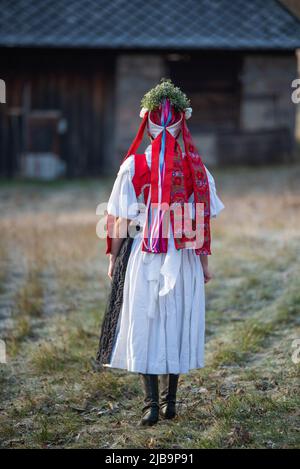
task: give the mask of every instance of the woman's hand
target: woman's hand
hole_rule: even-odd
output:
[[[204,282],[207,283],[211,280],[213,276],[212,275],[211,271],[209,270],[208,261],[208,256],[206,255],[200,255],[200,259],[202,266],[204,277]]]
[[[110,255],[108,271],[108,277],[112,280],[113,275],[114,271],[115,263],[116,260],[116,256],[112,255]]]
[[[122,244],[128,233],[128,226],[131,220],[119,217],[115,220],[113,228],[113,235],[111,241],[111,248],[109,261],[108,274],[109,278],[112,279],[114,272],[115,264],[117,256],[121,248]]]

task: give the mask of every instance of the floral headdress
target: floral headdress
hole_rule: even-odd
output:
[[[162,78],[160,83],[153,88],[145,94],[141,101],[142,108],[140,112],[140,116],[142,119],[147,112],[155,110],[161,104],[164,99],[168,99],[170,103],[174,107],[175,111],[184,112],[186,120],[190,118],[192,114],[192,109],[190,106],[190,101],[186,95],[186,94],[181,91],[180,88],[175,86],[170,79]]]
[[[179,134],[173,136],[171,130],[175,124],[171,124],[173,117],[181,130],[187,162],[191,176],[195,204],[201,203],[204,207],[204,221],[200,223],[204,230],[203,242],[202,246],[198,246],[197,242],[193,245],[197,254],[210,254],[210,200],[208,180],[204,164],[194,144],[186,122],[192,113],[189,100],[185,94],[169,80],[163,79],[158,85],[145,94],[141,102],[142,108],[141,115],[142,121],[135,137],[124,159],[136,154],[143,139],[144,132],[147,126],[149,132],[152,120],[149,115],[158,111],[160,120],[159,131],[156,136],[150,135],[153,137],[151,143],[152,150],[151,155],[151,175],[150,194],[147,204],[147,222],[144,229],[144,242],[142,246],[143,251],[155,253],[167,252],[167,246],[162,235],[162,222],[165,211],[164,204],[169,204],[171,200],[171,193],[173,181],[173,168],[176,155],[180,155],[179,161],[180,173],[183,178],[183,158],[180,146],[177,138]],[[175,191],[175,195],[181,198],[181,204],[186,198],[186,187],[182,182],[180,194]],[[188,245],[184,239],[181,244],[182,249]],[[108,253],[110,245],[108,241]],[[175,113],[181,115],[176,117]],[[176,244],[179,246],[179,239]],[[198,225],[196,221],[196,230]]]

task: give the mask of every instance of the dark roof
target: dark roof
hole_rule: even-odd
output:
[[[280,49],[294,49],[300,46],[300,21],[277,0],[0,0],[0,46],[77,47],[116,48],[131,49],[141,48],[146,49]]]

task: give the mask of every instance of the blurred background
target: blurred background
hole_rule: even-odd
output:
[[[151,1],[147,2],[118,0],[58,1],[16,0],[12,2],[1,0],[0,37],[1,77],[6,83],[6,104],[0,105],[0,175],[6,177],[22,176],[49,179],[64,175],[68,177],[113,174],[127,149],[139,123],[140,98],[163,77],[169,77],[191,97],[194,118],[190,121],[191,130],[207,162],[214,165],[247,164],[268,164],[294,161],[296,157],[296,105],[291,102],[291,83],[297,76],[297,61],[296,50],[300,43],[300,4],[298,0],[254,0],[250,2],[242,0],[221,0]]]

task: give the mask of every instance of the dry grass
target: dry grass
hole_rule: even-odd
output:
[[[0,420],[0,441],[2,447],[23,448],[47,447],[86,448],[294,448],[299,446],[299,418],[298,366],[291,361],[293,340],[299,336],[300,277],[299,273],[300,241],[300,167],[275,167],[262,169],[240,169],[215,173],[216,181],[227,209],[214,224],[214,254],[211,260],[215,274],[214,280],[207,288],[207,368],[180,377],[179,416],[172,422],[160,422],[155,429],[140,429],[136,427],[140,414],[141,396],[138,376],[120,371],[95,372],[92,366],[98,340],[98,331],[108,289],[103,241],[98,240],[95,233],[97,219],[95,212],[97,203],[105,200],[111,181],[94,181],[47,184],[27,183],[6,183],[0,189],[0,303],[1,337],[7,341],[8,363],[0,366],[1,409]]]

